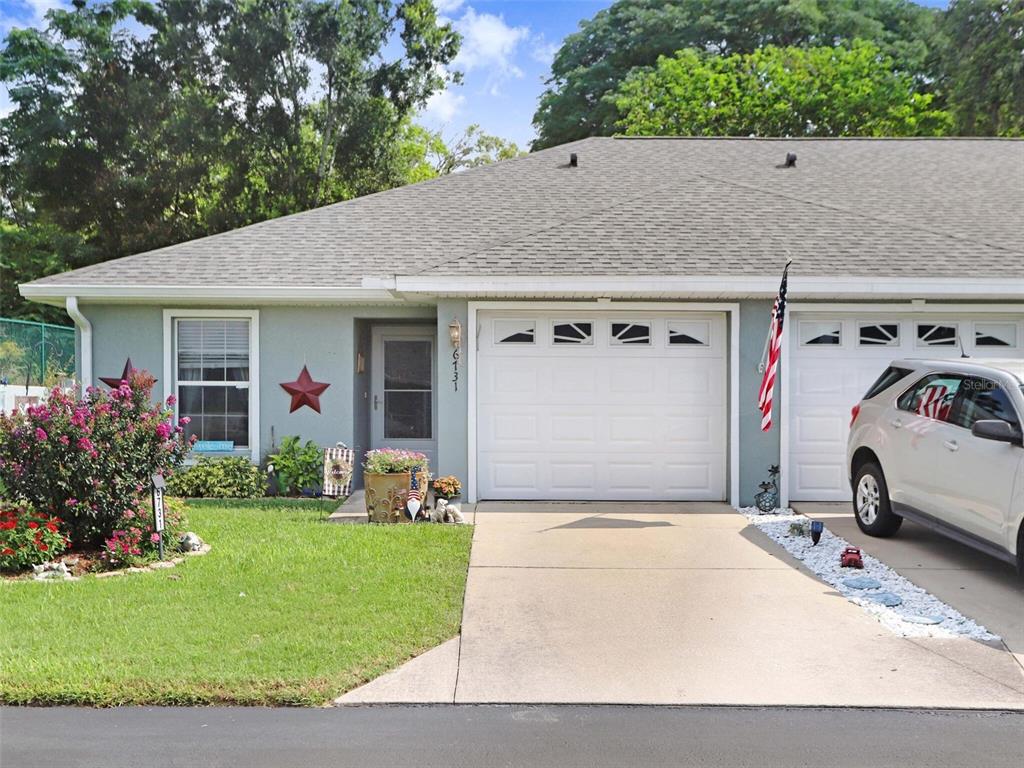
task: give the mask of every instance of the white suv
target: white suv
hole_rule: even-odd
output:
[[[1024,360],[979,364],[967,360],[894,360],[853,410],[847,452],[855,516],[860,529],[871,536],[892,536],[905,518],[926,525],[956,540],[1014,564],[1024,573]]]

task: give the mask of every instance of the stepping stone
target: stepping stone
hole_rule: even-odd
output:
[[[942,616],[913,615],[900,617],[905,621],[912,624],[931,625],[937,625],[942,623],[946,618]]]
[[[853,589],[863,590],[880,588],[883,585],[878,580],[865,576],[848,578],[843,580],[844,585]]]
[[[872,601],[888,607],[894,607],[899,605],[903,602],[901,597],[891,592],[886,591],[873,594],[866,595],[866,598]]]

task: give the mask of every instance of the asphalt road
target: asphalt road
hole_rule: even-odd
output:
[[[324,709],[194,708],[127,708],[102,710],[67,708],[7,708],[0,710],[0,764],[1,768],[151,766],[277,768],[412,766],[417,768],[475,766],[617,766],[793,767],[866,768],[873,766],[922,766],[1020,767],[1024,761],[1024,714],[997,712],[696,707],[546,706],[394,706]]]

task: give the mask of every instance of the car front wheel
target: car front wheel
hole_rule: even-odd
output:
[[[866,463],[858,469],[855,479],[853,504],[857,525],[864,533],[877,537],[888,537],[894,535],[899,529],[902,523],[902,518],[892,512],[886,482],[880,467],[873,463]]]

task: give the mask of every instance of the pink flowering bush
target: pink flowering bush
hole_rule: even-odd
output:
[[[429,472],[429,460],[425,454],[413,451],[386,448],[368,451],[365,455],[364,468],[366,472],[377,474],[383,474],[407,472],[418,466],[424,472]]]
[[[150,397],[155,379],[146,371],[133,371],[129,379],[110,391],[90,387],[83,398],[54,389],[44,404],[31,407],[24,413],[0,414],[0,482],[9,496],[29,502],[37,510],[62,520],[74,546],[100,546],[120,530],[126,513],[135,514],[148,500],[152,474],[168,476],[182,463],[190,447],[182,426],[173,424],[173,412],[162,404],[153,404]]]

